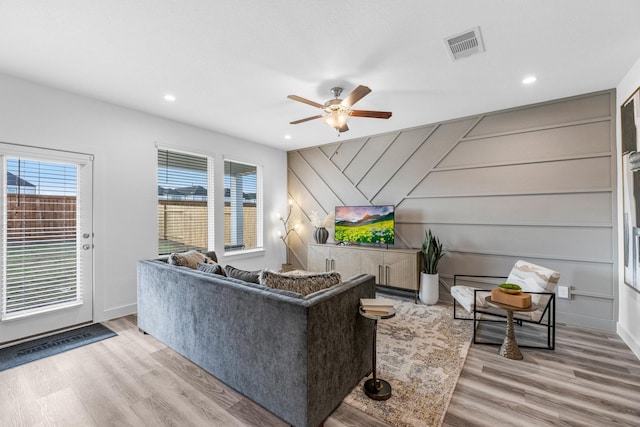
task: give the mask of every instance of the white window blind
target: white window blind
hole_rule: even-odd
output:
[[[225,196],[225,251],[249,250],[263,247],[262,227],[263,221],[262,196],[262,179],[261,168],[254,165],[225,160],[224,164]]]
[[[79,204],[78,195],[78,171],[76,165],[4,157],[2,182],[4,191],[3,204],[2,261],[3,284],[2,319],[21,316],[82,303],[82,290],[78,257]]]
[[[209,230],[209,225],[212,212],[208,205],[210,181],[212,174],[212,161],[206,157],[168,150],[158,149],[158,219],[159,255],[168,254],[174,252],[181,252],[192,249],[206,251],[213,235]]]

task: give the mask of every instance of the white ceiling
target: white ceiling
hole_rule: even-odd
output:
[[[268,1],[248,0],[0,0],[0,72],[282,149],[300,148],[339,140],[334,130],[318,120],[290,126],[290,121],[318,114],[320,110],[285,98],[291,93],[322,103],[332,97],[329,88],[342,85],[345,95],[361,83],[373,89],[354,109],[393,111],[391,120],[352,118],[342,140],[615,87],[640,55],[640,0],[272,0]],[[443,38],[480,26],[487,52],[453,62],[444,48]],[[528,87],[520,80],[533,73],[539,80]],[[173,104],[162,100],[166,92],[178,98]]]

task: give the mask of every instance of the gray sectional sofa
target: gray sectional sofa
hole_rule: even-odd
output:
[[[160,260],[146,260],[138,262],[138,325],[141,330],[153,336],[209,372],[220,380],[294,426],[317,427],[331,414],[344,398],[372,368],[373,322],[358,315],[359,299],[375,297],[375,278],[370,275],[360,275],[325,290],[304,297],[292,292],[274,290],[263,286],[187,268],[170,265]]]

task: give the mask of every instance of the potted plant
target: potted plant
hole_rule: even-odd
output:
[[[419,295],[421,301],[426,304],[433,305],[437,303],[439,299],[439,283],[438,264],[440,260],[445,254],[443,247],[437,236],[433,235],[430,229],[425,232],[425,238],[421,249],[422,255],[422,262],[423,266],[421,278],[421,285]]]

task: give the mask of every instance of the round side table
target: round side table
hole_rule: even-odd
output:
[[[366,395],[370,398],[376,400],[388,400],[391,396],[391,385],[385,380],[377,378],[376,371],[376,352],[377,330],[377,321],[383,319],[388,319],[394,317],[396,313],[394,309],[389,314],[383,315],[367,314],[360,305],[359,310],[359,314],[366,318],[374,321],[373,346],[372,358],[373,372],[373,377],[365,381],[363,389]]]
[[[506,311],[507,315],[507,320],[506,335],[500,350],[499,354],[506,358],[516,360],[522,360],[523,356],[519,349],[516,341],[513,323],[513,312],[529,312],[537,310],[537,305],[533,304],[527,308],[521,308],[500,303],[492,301],[491,296],[486,296],[485,300],[489,305]]]

